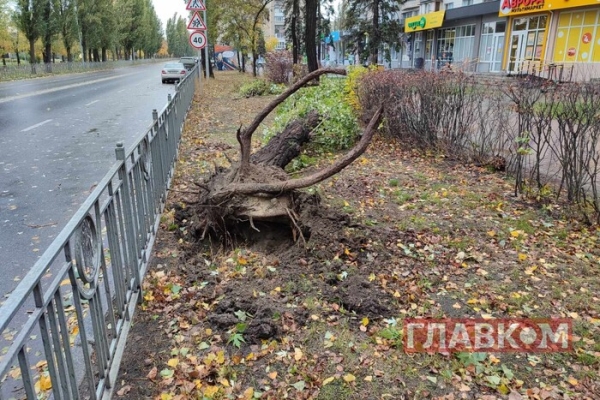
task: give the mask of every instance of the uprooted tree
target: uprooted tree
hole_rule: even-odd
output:
[[[365,152],[374,134],[383,110],[382,106],[375,112],[358,143],[349,151],[332,164],[318,171],[299,178],[291,178],[284,170],[285,166],[301,153],[302,145],[310,141],[313,131],[322,117],[315,110],[303,118],[291,122],[266,145],[253,154],[251,144],[253,135],[263,120],[280,104],[300,89],[324,74],[346,75],[345,69],[330,69],[326,68],[312,72],[294,84],[265,107],[248,127],[237,129],[237,139],[240,145],[240,154],[239,161],[233,162],[230,168],[215,168],[214,173],[203,182],[196,184],[202,189],[197,206],[197,211],[193,223],[193,229],[202,240],[209,232],[220,236],[229,233],[229,228],[242,222],[247,222],[252,229],[256,230],[255,221],[282,222],[290,223],[295,237],[302,237],[302,232],[297,213],[299,199],[297,190],[314,185],[340,172]]]

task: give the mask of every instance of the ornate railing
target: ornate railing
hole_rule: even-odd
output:
[[[121,142],[116,146],[116,162],[53,242],[0,308],[0,399],[110,399],[114,391],[120,363],[136,306],[141,297],[141,284],[146,271],[174,170],[183,124],[193,97],[198,75],[196,67],[179,85],[162,113],[153,112],[153,124],[127,153]]]

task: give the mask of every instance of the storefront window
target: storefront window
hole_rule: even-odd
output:
[[[588,10],[586,11],[562,12],[559,17],[554,54],[554,62],[600,62],[600,10]]]
[[[443,29],[438,30],[439,34],[437,42],[437,51],[438,67],[441,67],[445,65],[465,61],[473,57],[472,51],[475,41],[475,25],[467,25],[463,26]]]
[[[495,22],[483,23],[479,52],[479,62],[481,67],[481,71],[485,72],[492,71],[500,71],[504,45],[504,34],[506,27],[506,23],[503,21],[499,21]]]

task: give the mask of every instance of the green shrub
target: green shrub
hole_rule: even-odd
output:
[[[240,94],[247,98],[258,96],[268,95],[275,94],[279,94],[283,92],[284,86],[270,83],[263,79],[257,79],[245,84],[240,88]]]
[[[359,133],[359,127],[352,108],[348,103],[344,95],[345,78],[321,77],[320,85],[312,87],[304,88],[288,98],[284,103],[279,106],[272,127],[265,130],[264,135],[266,142],[278,132],[282,131],[289,122],[299,117],[304,117],[309,111],[314,110],[318,111],[322,119],[320,124],[317,128],[308,149],[319,152],[336,151],[348,148],[356,141]]]

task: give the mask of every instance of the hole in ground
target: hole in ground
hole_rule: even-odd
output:
[[[296,229],[296,242],[294,239],[294,229],[291,224],[273,222],[255,221],[254,225],[259,231],[252,228],[249,222],[242,222],[236,225],[230,232],[233,238],[234,244],[236,247],[243,243],[256,251],[260,251],[269,254],[280,252],[295,244],[299,239]],[[309,227],[302,227],[302,234],[307,242],[311,233]]]

